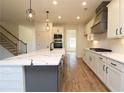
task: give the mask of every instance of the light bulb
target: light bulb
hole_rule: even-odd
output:
[[[29,17],[32,18],[33,17],[32,13],[29,13]]]
[[[49,22],[49,19],[46,19],[46,22]]]
[[[87,5],[87,2],[82,2],[82,5],[85,6]]]
[[[26,20],[29,22],[34,22],[35,20],[35,12],[31,9],[27,9],[26,12]]]
[[[47,22],[46,29],[48,32],[50,29],[50,27],[48,23]]]
[[[80,18],[80,16],[75,17],[77,18],[78,21]]]
[[[53,1],[53,4],[56,5],[59,3],[57,1]]]
[[[47,25],[46,29],[49,30],[50,29]]]
[[[60,16],[58,16],[58,19],[62,19],[62,17]]]

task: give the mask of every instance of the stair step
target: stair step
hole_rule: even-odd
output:
[[[0,44],[6,47],[15,47],[13,45],[6,43],[4,43]]]
[[[8,44],[8,42],[0,42],[0,44]]]
[[[14,49],[10,49],[8,50],[16,51],[18,49],[12,48]]]
[[[8,46],[3,45],[5,48],[10,49],[15,49],[17,47],[12,46]]]
[[[0,44],[11,45],[11,44],[7,42],[2,42],[4,43],[0,43]]]
[[[16,53],[18,52],[14,51],[9,50],[12,54],[16,56],[18,54]]]
[[[8,42],[0,42],[0,44],[9,45],[7,46],[12,46],[12,44]]]
[[[5,46],[5,48],[12,49],[17,49],[15,47],[11,46]]]

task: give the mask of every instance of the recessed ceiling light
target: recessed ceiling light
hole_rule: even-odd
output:
[[[87,5],[87,2],[82,2],[82,5],[85,6]]]
[[[62,19],[62,17],[60,16],[58,16],[58,19]]]
[[[79,20],[80,18],[80,16],[77,16],[76,19]]]
[[[53,4],[56,5],[59,3],[57,1],[53,1]]]

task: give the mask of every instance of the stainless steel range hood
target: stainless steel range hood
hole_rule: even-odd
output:
[[[106,5],[107,6],[109,2],[110,1],[105,1],[103,2],[102,2],[98,8],[96,10],[96,15],[95,19],[94,24],[91,28],[92,33],[95,34],[101,34],[105,32],[107,32],[107,11],[108,13]]]

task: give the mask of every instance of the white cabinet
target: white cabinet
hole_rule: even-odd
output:
[[[106,70],[106,64],[105,63],[106,59],[98,55],[97,56],[96,60],[97,58],[97,65],[98,63],[97,70],[98,68],[97,73],[97,74],[101,81],[103,81],[104,85],[106,82],[106,73],[105,68]]]
[[[0,66],[0,92],[24,92],[25,91],[24,76],[23,67],[19,66]]]
[[[120,36],[124,36],[124,0],[120,0]]]
[[[124,83],[124,78],[123,73],[110,66],[108,66],[107,73],[107,85],[109,89],[115,92],[119,91],[117,92],[121,91],[124,91],[124,87],[123,89]]]
[[[110,91],[119,92],[124,91],[124,64],[122,64],[118,62],[103,56],[98,54],[96,54],[88,50],[86,51],[85,51],[87,55],[86,59],[85,61],[88,66],[94,71],[99,78],[110,90]]]
[[[92,19],[85,25],[85,29],[84,33],[87,37],[88,42],[89,41],[93,40],[93,34],[91,32],[91,27],[92,27],[94,22],[94,18]]]
[[[123,7],[124,3],[124,0],[112,0],[108,6],[108,33],[107,34],[108,38],[115,38],[119,37],[124,36],[124,20],[123,22],[124,10],[123,12],[124,6]]]
[[[91,52],[90,53],[89,57],[90,61],[90,64],[89,64],[91,68],[95,73],[96,71],[97,66],[96,68],[97,65],[95,61],[95,54]]]
[[[105,68],[106,66],[104,62],[98,62],[98,77],[99,77],[102,82],[103,80],[104,85],[106,82],[106,73]]]

